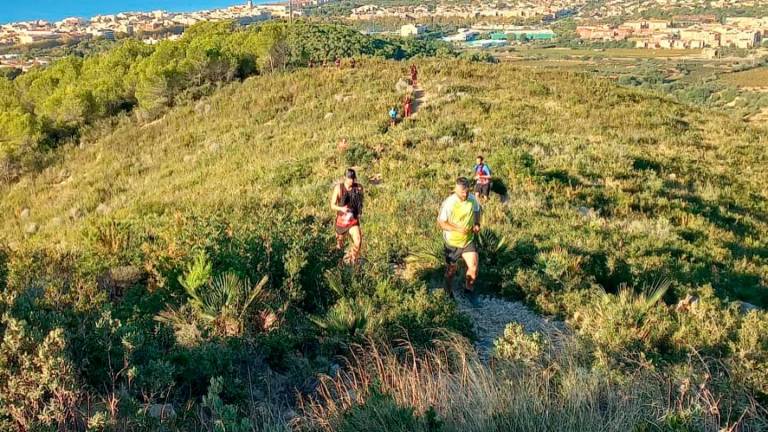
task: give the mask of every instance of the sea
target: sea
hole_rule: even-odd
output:
[[[69,17],[78,17],[87,18],[97,15],[113,14],[121,12],[129,12],[162,10],[174,12],[184,12],[220,8],[246,3],[246,1],[228,0],[0,0],[0,24],[13,22],[37,20],[56,21]],[[273,0],[254,0],[254,4],[276,2]]]

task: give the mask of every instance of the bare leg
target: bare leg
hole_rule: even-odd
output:
[[[467,265],[466,278],[466,282],[465,289],[468,291],[473,291],[477,276],[479,261],[479,256],[477,252],[467,252],[461,255]]]
[[[336,233],[336,249],[339,250],[343,250],[345,242],[345,235]]]
[[[350,251],[350,258],[354,263],[359,259],[361,251],[362,245],[362,233],[359,225],[350,228],[349,233],[352,239],[352,247]]]
[[[447,264],[446,268],[445,277],[445,287],[446,293],[450,296],[448,297],[453,297],[453,292],[452,288],[453,284],[453,279],[457,270],[457,263]]]

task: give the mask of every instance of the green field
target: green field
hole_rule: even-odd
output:
[[[728,74],[721,77],[723,81],[742,88],[768,88],[768,67],[765,66],[745,71]]]
[[[602,58],[619,58],[642,59],[696,57],[701,55],[701,50],[655,50],[645,49],[623,48],[589,49],[555,48],[532,48],[515,50],[521,54],[528,56],[542,55],[548,57],[577,57],[586,56]]]

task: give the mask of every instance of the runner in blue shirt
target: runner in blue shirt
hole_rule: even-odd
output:
[[[391,126],[395,126],[397,121],[398,112],[396,107],[392,107],[389,112]]]
[[[477,156],[476,163],[473,169],[474,177],[476,181],[475,187],[475,191],[478,197],[482,199],[488,199],[490,191],[492,178],[491,171],[487,164],[485,164],[483,156]]]

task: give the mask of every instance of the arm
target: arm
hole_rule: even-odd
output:
[[[473,216],[474,216],[473,232],[477,234],[480,230],[480,227],[482,215],[482,208],[478,205],[477,205],[474,210]]]
[[[332,210],[337,211],[346,212],[347,208],[345,207],[341,207],[336,205],[339,196],[341,192],[341,189],[339,185],[336,185],[333,190],[330,200],[330,206]]]
[[[466,229],[458,226],[447,221],[444,221],[440,219],[438,219],[438,225],[442,230],[447,231],[455,231],[463,233],[465,233],[468,231]]]
[[[448,208],[444,202],[437,219],[438,226],[445,231],[454,231],[464,233],[469,232],[464,228],[449,222],[449,212]]]
[[[360,187],[359,185],[360,191],[359,190],[360,196],[360,204],[358,217],[361,217],[363,213],[364,203],[364,191],[361,185]]]

